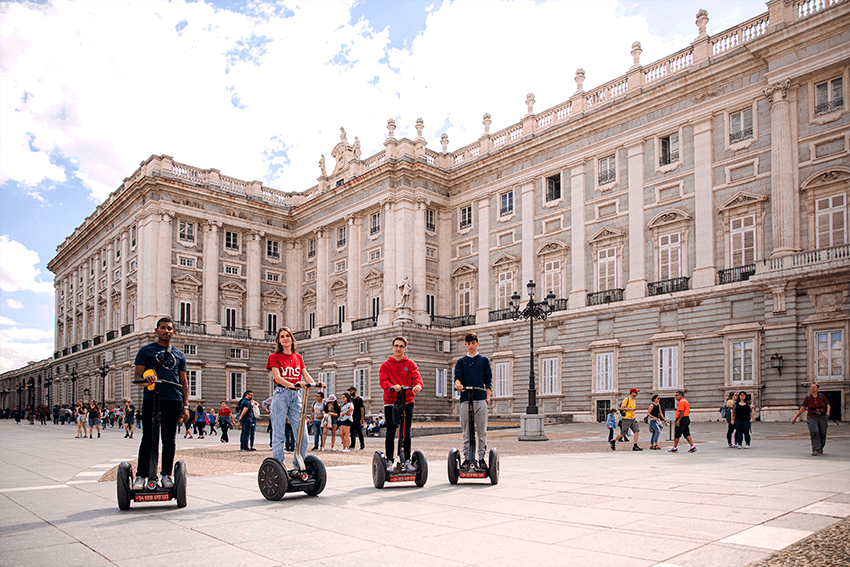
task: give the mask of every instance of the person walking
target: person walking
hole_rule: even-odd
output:
[[[89,431],[89,437],[91,439],[95,426],[97,429],[99,439],[101,436],[101,411],[97,403],[94,399],[91,399],[87,411]]]
[[[365,450],[364,442],[363,429],[365,421],[365,405],[362,398],[357,394],[357,390],[355,386],[349,387],[349,393],[351,397],[354,411],[350,428],[350,435],[351,439],[350,448],[352,451],[355,447],[357,438],[359,438],[360,450]]]
[[[205,435],[205,426],[207,420],[205,410],[203,406],[199,404],[196,409],[195,416],[195,427],[198,433],[198,438],[203,439]]]
[[[221,431],[221,435],[220,439],[222,443],[229,443],[228,431],[233,425],[231,419],[232,410],[227,405],[225,401],[221,401],[216,420],[218,423]]]
[[[734,405],[734,410],[732,418],[732,423],[736,428],[735,444],[738,448],[749,449],[751,442],[751,425],[755,417],[755,411],[746,392],[741,391],[738,395],[737,399]]]
[[[633,451],[642,451],[643,449],[638,446],[639,426],[634,416],[636,407],[635,400],[640,390],[636,388],[631,388],[628,396],[621,402],[620,410],[623,414],[623,418],[620,423],[621,430],[621,434],[616,437],[610,444],[612,450],[616,450],[616,442],[626,437],[629,430],[634,431],[634,438]]]
[[[819,392],[819,385],[813,382],[810,386],[810,393],[806,396],[800,409],[790,423],[794,424],[801,413],[805,410],[807,411],[807,423],[811,438],[812,452],[812,456],[817,456],[823,454],[827,434],[828,420],[831,408],[825,396]]]
[[[206,413],[206,422],[209,426],[210,430],[208,434],[217,436],[218,434],[215,428],[217,421],[217,416],[212,408]]]
[[[727,423],[726,439],[729,448],[733,448],[736,446],[734,440],[735,426],[732,420],[735,405],[738,395],[735,391],[729,393],[729,394],[723,408],[724,412],[724,417]]]
[[[319,391],[316,394],[316,399],[312,405],[312,428],[314,436],[314,443],[313,450],[316,451],[321,449],[323,445],[320,446],[320,441],[322,430],[322,421],[324,414],[324,396],[323,392]]]
[[[379,370],[380,385],[383,392],[384,410],[386,421],[385,453],[388,463],[393,463],[395,451],[395,438],[398,425],[395,418],[393,407],[403,386],[413,388],[400,395],[405,395],[404,402],[405,426],[403,447],[406,460],[403,464],[410,470],[411,445],[410,432],[415,396],[424,386],[421,375],[415,362],[405,356],[408,341],[402,336],[396,336],[392,342],[392,354],[381,366]]]
[[[335,444],[335,439],[338,423],[338,419],[341,408],[334,394],[330,394],[324,408],[323,428],[322,451],[326,447],[327,441],[327,437],[329,430],[331,433],[331,451],[336,451]]]
[[[652,450],[659,450],[658,440],[662,431],[662,427],[667,423],[665,419],[661,408],[659,395],[656,394],[651,397],[651,403],[647,411],[647,417],[650,428],[651,436],[651,444],[649,448]]]
[[[615,408],[611,408],[607,416],[606,421],[606,426],[608,429],[608,443],[610,444],[613,440],[615,436],[615,430],[617,426],[617,422],[618,412]]]
[[[467,333],[464,340],[468,353],[456,361],[454,372],[454,385],[460,396],[458,411],[462,430],[464,459],[461,466],[465,468],[472,462],[477,462],[479,467],[483,469],[487,468],[485,458],[487,447],[488,408],[491,396],[492,374],[489,359],[478,353],[479,339],[477,333]],[[471,433],[471,427],[469,421],[469,404],[472,404],[475,434],[477,434],[477,444]],[[479,388],[468,392],[467,388]]]
[[[350,452],[350,444],[349,433],[353,419],[354,407],[350,393],[343,393],[343,403],[341,407],[338,422],[342,447],[340,451],[345,453]]]
[[[87,419],[86,415],[87,411],[81,400],[79,400],[75,408],[75,417],[77,424],[78,429],[77,438],[84,438],[87,434]]]
[[[679,438],[684,436],[690,445],[689,453],[696,452],[696,448],[691,437],[689,426],[690,421],[689,416],[689,402],[685,399],[682,391],[677,391],[675,395],[677,402],[676,417],[674,437],[674,445],[668,451],[674,453],[678,453],[678,448]]]
[[[254,430],[256,426],[256,418],[252,406],[253,394],[252,390],[245,390],[241,399],[237,407],[237,421],[241,424],[240,451],[255,451],[253,446]]]

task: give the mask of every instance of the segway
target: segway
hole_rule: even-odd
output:
[[[175,463],[173,471],[174,485],[171,489],[162,487],[156,473],[158,469],[161,420],[160,416],[160,390],[163,385],[181,386],[177,383],[157,379],[152,382],[145,380],[134,380],[133,383],[147,385],[148,389],[154,392],[151,431],[152,438],[149,471],[150,476],[142,490],[132,490],[133,472],[131,465],[125,461],[119,464],[117,476],[117,496],[119,509],[126,510],[130,508],[131,502],[158,502],[176,499],[178,508],[184,508],[187,504],[187,470],[184,461],[180,460]],[[144,376],[156,376],[156,372],[151,369],[145,371]]]
[[[273,457],[265,458],[258,472],[258,484],[261,492],[266,499],[274,501],[280,501],[287,492],[303,492],[310,496],[316,496],[324,490],[327,477],[325,468],[321,460],[312,454],[302,458],[301,449],[307,412],[308,402],[305,389],[302,398],[302,406],[294,451],[297,464],[297,468],[287,471],[284,464]],[[304,388],[317,387],[322,387],[322,383],[316,384],[304,383]]]
[[[373,483],[376,488],[382,488],[386,482],[394,483],[412,481],[419,487],[424,486],[427,481],[428,473],[428,465],[424,453],[420,450],[413,451],[411,458],[407,461],[404,448],[406,417],[404,409],[406,401],[406,391],[413,388],[402,386],[396,397],[396,401],[392,408],[394,418],[398,431],[398,449],[399,461],[394,466],[387,462],[386,458],[381,451],[376,451],[373,456],[372,463],[372,473]]]
[[[448,479],[451,484],[456,484],[460,478],[489,478],[492,485],[497,484],[499,479],[499,455],[495,448],[489,449],[487,467],[481,467],[476,459],[472,459],[467,466],[462,466],[460,453],[456,448],[452,448],[448,455]],[[468,407],[468,417],[471,453],[475,456],[476,448],[474,410],[473,403],[471,403],[472,393],[470,392]],[[465,387],[464,390],[469,391],[486,391],[486,389],[478,387]]]

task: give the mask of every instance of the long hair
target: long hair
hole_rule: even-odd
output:
[[[747,403],[749,402],[749,396],[746,392],[740,391],[742,392],[739,392],[739,397],[742,393],[744,396],[744,402]],[[739,398],[738,396],[738,401],[740,401],[740,396]]]
[[[292,353],[297,353],[296,342],[293,334],[289,328],[284,326],[280,328],[277,332],[276,337],[276,353],[282,353],[283,351],[282,345],[281,345],[279,340],[281,332],[287,332],[291,339],[291,347]]]

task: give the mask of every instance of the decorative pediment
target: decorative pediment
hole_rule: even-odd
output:
[[[263,301],[276,301],[281,302],[286,301],[287,298],[286,295],[276,288],[272,288],[265,291],[261,294]]]
[[[201,281],[191,275],[183,275],[171,280],[176,291],[180,291],[197,292],[202,285]]]
[[[762,196],[747,192],[748,191],[739,191],[728,200],[720,206],[718,210],[721,212],[738,208],[753,204],[756,204],[764,202],[768,200],[768,196]]]
[[[692,217],[683,211],[678,209],[669,209],[658,214],[652,218],[648,225],[649,228],[657,228],[661,226],[681,222],[688,222],[692,220]]]
[[[137,285],[137,281],[136,278],[130,277],[128,277],[127,280],[126,286],[128,290],[131,289],[135,289]]]
[[[345,281],[341,279],[337,279],[331,284],[330,289],[332,291],[337,291],[344,290],[348,287]]]
[[[382,273],[373,268],[372,268],[363,276],[363,281],[367,283],[376,283],[382,281],[383,277]]]
[[[850,168],[838,166],[832,166],[827,169],[819,171],[809,177],[803,182],[801,187],[804,191],[810,189],[836,183],[850,181]]]
[[[223,283],[219,286],[221,292],[226,292],[243,294],[246,292],[246,288],[240,283],[232,281],[227,282]]]
[[[552,240],[545,243],[537,249],[537,256],[561,252],[565,252],[569,247],[564,243],[560,241],[556,240]]]
[[[598,242],[624,237],[626,235],[623,231],[610,227],[606,226],[602,228],[587,241],[592,244]]]
[[[307,288],[301,295],[302,301],[309,303],[315,302],[316,298],[316,293],[315,289],[311,288]]]
[[[518,259],[517,257],[507,253],[502,253],[496,260],[491,263],[491,267],[495,267],[508,265],[517,263]]]
[[[454,268],[451,273],[451,277],[455,277],[474,273],[478,272],[477,267],[469,263],[463,263]]]

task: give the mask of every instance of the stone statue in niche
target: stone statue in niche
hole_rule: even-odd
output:
[[[410,283],[409,277],[405,275],[402,281],[398,286],[400,294],[400,301],[398,307],[402,308],[406,307],[409,301],[412,287]]]

